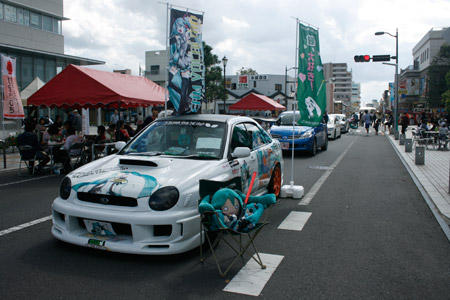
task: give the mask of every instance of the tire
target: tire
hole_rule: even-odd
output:
[[[334,140],[338,139],[337,138],[337,134],[336,130],[334,130],[333,139]]]
[[[277,164],[274,169],[268,186],[268,192],[271,193],[275,194],[275,195],[278,199],[281,189],[281,169],[279,164]]]
[[[312,156],[315,156],[317,152],[317,142],[315,138],[314,138],[312,147],[310,151],[309,150],[309,154]]]
[[[322,151],[326,151],[328,147],[328,137],[327,135],[325,143],[321,148]]]

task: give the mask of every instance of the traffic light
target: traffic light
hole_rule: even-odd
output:
[[[370,62],[371,58],[369,55],[357,55],[355,56],[354,57],[354,61],[357,62]]]
[[[390,61],[391,58],[390,55],[373,55],[372,60],[373,62],[386,61]]]

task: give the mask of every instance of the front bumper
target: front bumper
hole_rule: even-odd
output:
[[[77,206],[65,200],[58,198],[53,202],[53,222],[52,233],[57,239],[80,246],[91,247],[110,251],[134,254],[155,255],[175,254],[188,251],[200,245],[200,222],[197,207],[171,213],[169,211],[152,214],[148,212],[140,212],[108,210],[94,207]],[[84,224],[84,219],[110,223],[116,232],[115,236],[102,236],[89,233]],[[101,241],[101,246],[89,244],[91,239]]]

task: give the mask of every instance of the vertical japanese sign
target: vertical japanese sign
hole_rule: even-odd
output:
[[[199,112],[205,93],[205,78],[204,55],[202,41],[202,31],[203,15],[199,15],[188,12],[171,9],[169,47],[170,51],[169,60],[169,79],[168,83],[169,99],[172,103],[177,114],[186,114]]]
[[[17,84],[16,77],[16,59],[7,56],[1,55],[2,72],[2,79],[4,87],[3,108],[3,114],[4,118],[17,119],[22,119],[25,117],[23,107],[20,96]]]
[[[300,118],[298,124],[312,127],[317,126],[321,123],[323,115],[326,109],[326,89],[320,53],[318,30],[299,24],[300,28],[299,32],[298,77],[297,98],[300,114]]]

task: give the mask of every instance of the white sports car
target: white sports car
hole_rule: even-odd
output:
[[[199,190],[199,180],[203,179],[223,181],[240,176],[244,191],[248,188],[253,172],[257,173],[252,192],[253,196],[271,192],[278,196],[283,180],[283,163],[281,147],[278,141],[273,139],[251,118],[225,115],[211,115],[199,114],[193,115],[169,117],[155,121],[126,145],[122,142],[117,143],[118,153],[102,158],[75,170],[63,179],[60,188],[60,196],[53,201],[53,221],[52,234],[60,240],[77,245],[118,252],[140,254],[172,254],[184,252],[200,246],[200,221],[198,212]]]

